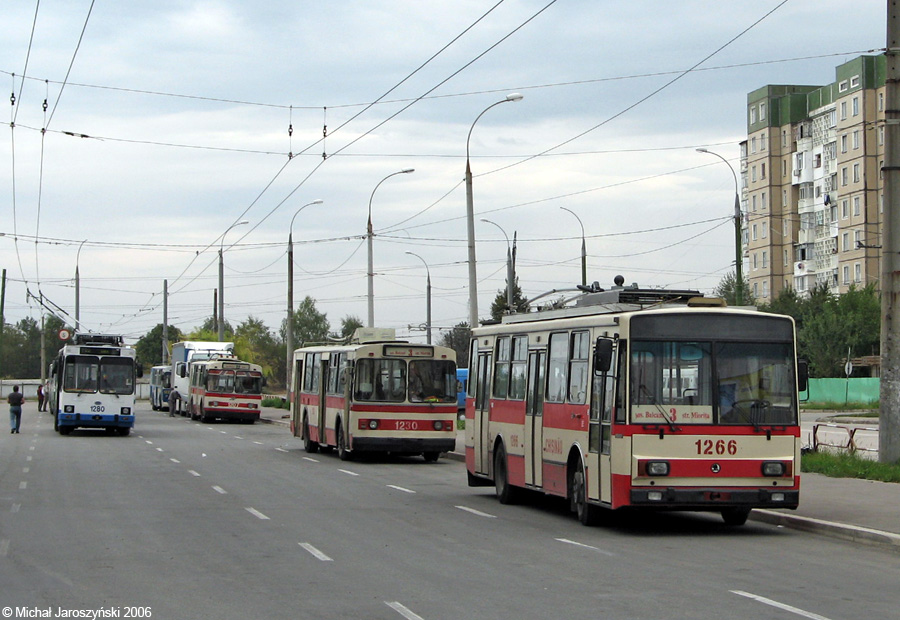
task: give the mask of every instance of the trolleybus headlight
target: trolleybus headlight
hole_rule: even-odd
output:
[[[433,423],[433,427],[435,431],[439,431],[443,430],[443,422],[439,420],[435,420]]]
[[[64,408],[64,412],[67,413],[74,413],[74,405],[65,405]]]
[[[124,415],[130,415],[131,413],[131,408],[129,407],[122,407],[121,410],[121,414]]]
[[[663,497],[663,493],[660,491],[649,491],[647,495],[647,499],[651,501],[662,501]]]
[[[786,469],[785,464],[780,461],[764,461],[762,464],[762,472],[763,476],[772,477],[781,477],[785,475]]]
[[[369,420],[363,419],[359,419],[359,430],[377,430],[379,425],[379,421],[375,419]]]
[[[778,492],[774,492],[776,493],[772,493],[770,497],[771,501],[776,502],[783,502],[785,501],[785,497],[784,493]]]
[[[666,461],[647,461],[645,465],[645,471],[647,476],[669,476],[669,463]]]

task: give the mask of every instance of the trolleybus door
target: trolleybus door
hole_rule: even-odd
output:
[[[491,381],[492,356],[490,352],[478,353],[477,362],[474,401],[474,435],[479,438],[476,442],[480,448],[475,452],[475,473],[489,474],[490,453],[489,416]]]
[[[529,351],[528,358],[524,449],[525,449],[525,483],[529,485],[542,486],[542,451],[544,387],[544,370],[546,363],[546,349]]]
[[[326,400],[327,386],[329,366],[329,353],[322,354],[319,364],[319,375],[320,379],[318,387],[318,410],[319,442],[323,444],[327,444],[326,427],[326,419],[327,415]]]

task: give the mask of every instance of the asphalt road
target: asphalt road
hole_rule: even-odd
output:
[[[0,435],[0,614],[23,618],[29,611],[106,610],[121,617],[184,618],[357,618],[390,619],[513,618],[754,619],[809,618],[842,619],[898,617],[897,593],[900,559],[896,554],[755,522],[734,529],[723,525],[719,516],[690,513],[619,516],[596,528],[584,528],[569,514],[563,502],[534,496],[518,507],[499,505],[491,490],[466,487],[464,464],[444,459],[429,465],[420,458],[381,458],[342,463],[334,454],[307,455],[283,427],[266,425],[203,424],[139,409],[137,429],[127,438],[79,429],[66,438],[54,433],[50,416],[27,411],[20,435]]]

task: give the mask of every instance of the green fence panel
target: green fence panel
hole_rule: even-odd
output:
[[[863,377],[859,378],[809,378],[809,402],[818,403],[828,402],[839,403],[849,402],[854,403],[873,403],[878,401],[880,397],[880,379],[876,377]]]

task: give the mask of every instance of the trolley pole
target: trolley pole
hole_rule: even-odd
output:
[[[900,335],[900,38],[900,9],[895,2],[887,1],[886,96],[885,126],[884,197],[882,259],[881,381],[880,386],[879,460],[884,463],[900,462],[900,343],[898,339]]]

